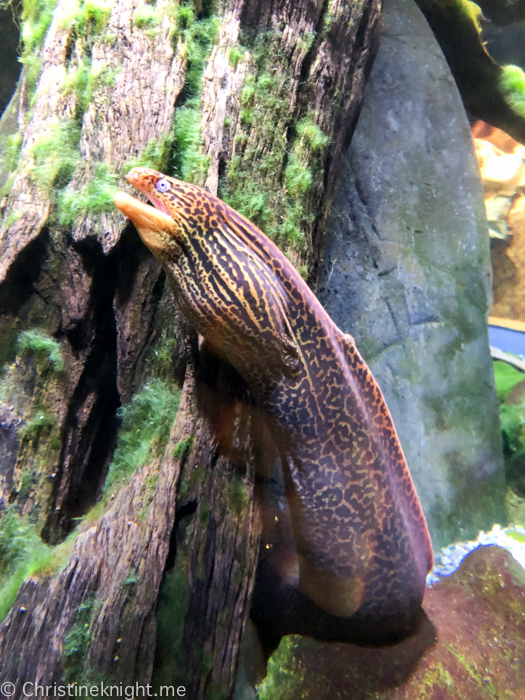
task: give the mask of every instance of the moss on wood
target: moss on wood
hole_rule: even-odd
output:
[[[18,355],[26,353],[32,354],[36,359],[41,372],[45,372],[51,369],[59,372],[64,370],[64,362],[61,351],[60,344],[53,338],[49,336],[39,329],[32,329],[27,331],[22,332],[18,338],[16,346]]]
[[[183,556],[177,556],[177,567],[166,573],[165,577],[160,590],[157,616],[157,644],[156,667],[153,674],[153,686],[168,684],[176,685],[185,683],[184,673],[186,649],[184,643],[183,634],[188,605],[189,588],[187,562]]]
[[[34,528],[41,527],[48,503],[59,458],[60,440],[60,412],[56,407],[57,398],[62,396],[66,379],[65,366],[60,345],[56,340],[40,330],[33,329],[21,332],[16,342],[16,361],[4,367],[0,387],[0,401],[16,427],[19,442],[18,455],[8,479],[12,479],[11,491],[2,495],[18,513],[30,517]]]
[[[247,56],[249,71],[239,97],[240,106],[239,119],[235,133],[233,152],[220,183],[220,195],[232,206],[256,224],[279,245],[286,250],[292,249],[304,257],[310,229],[316,216],[309,198],[312,193],[319,194],[323,187],[324,159],[330,140],[316,121],[317,115],[310,111],[300,118],[296,110],[290,108],[290,93],[293,89],[294,76],[288,59],[279,49],[280,33],[269,30],[253,39],[243,37],[250,48],[242,44],[231,48],[229,54],[230,63],[236,68],[241,57]],[[315,38],[312,32],[302,37],[304,53],[309,51]]]
[[[4,619],[10,609],[23,582],[30,576],[41,576],[54,574],[67,563],[73,544],[73,538],[69,538],[57,547],[48,546],[40,539],[35,526],[30,517],[20,515],[13,504],[0,514],[0,622]]]
[[[86,667],[85,669],[86,655],[91,640],[90,627],[93,616],[96,610],[96,601],[94,597],[90,597],[82,602],[79,606],[72,623],[64,639],[62,650],[63,674],[63,681],[66,683],[74,683],[79,684],[87,682],[92,679],[86,678]]]
[[[145,384],[143,388],[136,394],[128,405],[117,410],[122,419],[122,424],[119,433],[117,446],[109,470],[104,489],[105,494],[109,494],[127,483],[137,468],[146,464],[148,460],[161,455],[164,451],[180,400],[180,391],[174,390],[159,379],[153,379]]]
[[[515,112],[525,119],[525,73],[520,67],[513,65],[503,66],[503,70],[500,82],[500,88],[507,101]]]
[[[172,155],[172,168],[174,176],[180,179],[198,184],[203,184],[208,166],[208,158],[202,151],[200,128],[200,103],[202,91],[202,82],[205,63],[217,35],[219,24],[218,18],[213,16],[199,19],[193,5],[187,2],[179,7],[176,33],[174,37],[180,45],[182,52],[187,58],[187,68],[183,93],[185,101],[175,112],[173,128]]]

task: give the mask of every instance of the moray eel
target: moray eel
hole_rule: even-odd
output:
[[[299,590],[330,616],[370,621],[374,625],[387,620],[406,630],[421,606],[426,576],[432,565],[432,551],[428,530],[389,411],[377,383],[356,348],[353,338],[339,330],[296,270],[276,245],[247,219],[207,191],[145,168],[134,168],[127,176],[128,181],[149,198],[154,208],[120,191],[115,197],[115,204],[133,223],[143,241],[164,268],[182,313],[221,358],[231,363],[247,383],[256,405],[264,412],[282,460],[299,563]]]

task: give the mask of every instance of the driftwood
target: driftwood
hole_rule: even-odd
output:
[[[518,142],[525,143],[525,114],[519,104],[519,89],[514,87],[511,80],[505,79],[505,69],[496,63],[486,50],[481,33],[480,16],[476,16],[476,5],[465,0],[416,0],[435,35],[446,58],[458,87],[465,107],[473,116],[501,129],[513,136]],[[490,17],[492,13],[501,20],[515,12],[517,16],[523,17],[523,5],[519,2],[510,4],[498,3],[498,9],[491,0],[477,3]]]
[[[256,472],[266,473],[273,458],[261,419],[229,370],[200,352],[197,340],[184,330],[158,265],[112,208],[111,195],[131,161],[171,169],[242,205],[250,190],[263,197],[264,206],[252,212],[256,222],[271,229],[314,285],[317,279],[325,224],[339,168],[359,111],[363,89],[376,49],[380,3],[376,0],[313,2],[234,0],[220,3],[216,21],[209,18],[203,2],[174,11],[166,1],[153,7],[139,0],[119,0],[98,16],[71,18],[69,1],[61,0],[42,44],[31,49],[42,62],[34,94],[27,69],[22,79],[19,121],[23,140],[11,190],[4,203],[4,222],[0,237],[0,326],[6,369],[0,415],[8,443],[0,475],[0,507],[35,522],[45,541],[57,548],[100,497],[119,431],[118,411],[153,377],[173,388],[183,379],[181,405],[165,452],[150,458],[119,491],[105,496],[105,513],[82,520],[71,552],[58,575],[47,568],[26,580],[0,630],[1,681],[16,681],[18,698],[24,682],[66,682],[181,683],[191,698],[231,696],[255,578],[261,523]],[[43,362],[37,352],[15,344],[20,333],[36,327],[58,345],[63,363]],[[30,431],[38,412],[50,417],[46,430]],[[195,119],[181,143],[181,114]]]

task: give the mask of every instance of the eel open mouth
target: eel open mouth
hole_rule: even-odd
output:
[[[172,244],[175,237],[176,225],[166,206],[155,197],[150,195],[140,184],[140,176],[132,171],[126,176],[129,181],[147,196],[154,206],[145,203],[124,192],[117,192],[114,197],[114,204],[125,216],[131,220],[145,245],[161,260],[166,251]]]
[[[143,229],[147,229],[158,230],[166,227],[170,230],[173,224],[173,220],[167,209],[163,204],[161,208],[153,207],[139,200],[124,192],[117,192],[114,197],[114,204],[123,214],[131,220],[141,235]]]

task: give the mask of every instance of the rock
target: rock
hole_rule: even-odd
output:
[[[423,619],[419,633],[395,646],[378,649],[365,649],[349,645],[321,643],[308,638],[290,637],[284,638],[279,649],[269,663],[270,672],[257,696],[262,700],[278,697],[282,700],[295,700],[299,695],[306,700],[342,700],[348,698],[355,700],[488,700],[523,700],[525,696],[525,620],[523,613],[525,602],[525,572],[507,552],[497,547],[479,547],[466,558],[458,571],[426,592],[424,608],[428,618]]]
[[[486,322],[491,276],[488,239],[481,184],[466,116],[449,70],[430,29],[412,0],[387,0],[381,46],[365,94],[364,105],[335,198],[318,298],[341,329],[352,334],[386,396],[436,547],[458,539],[473,538],[479,529],[491,529],[493,522],[506,522],[501,440]]]

